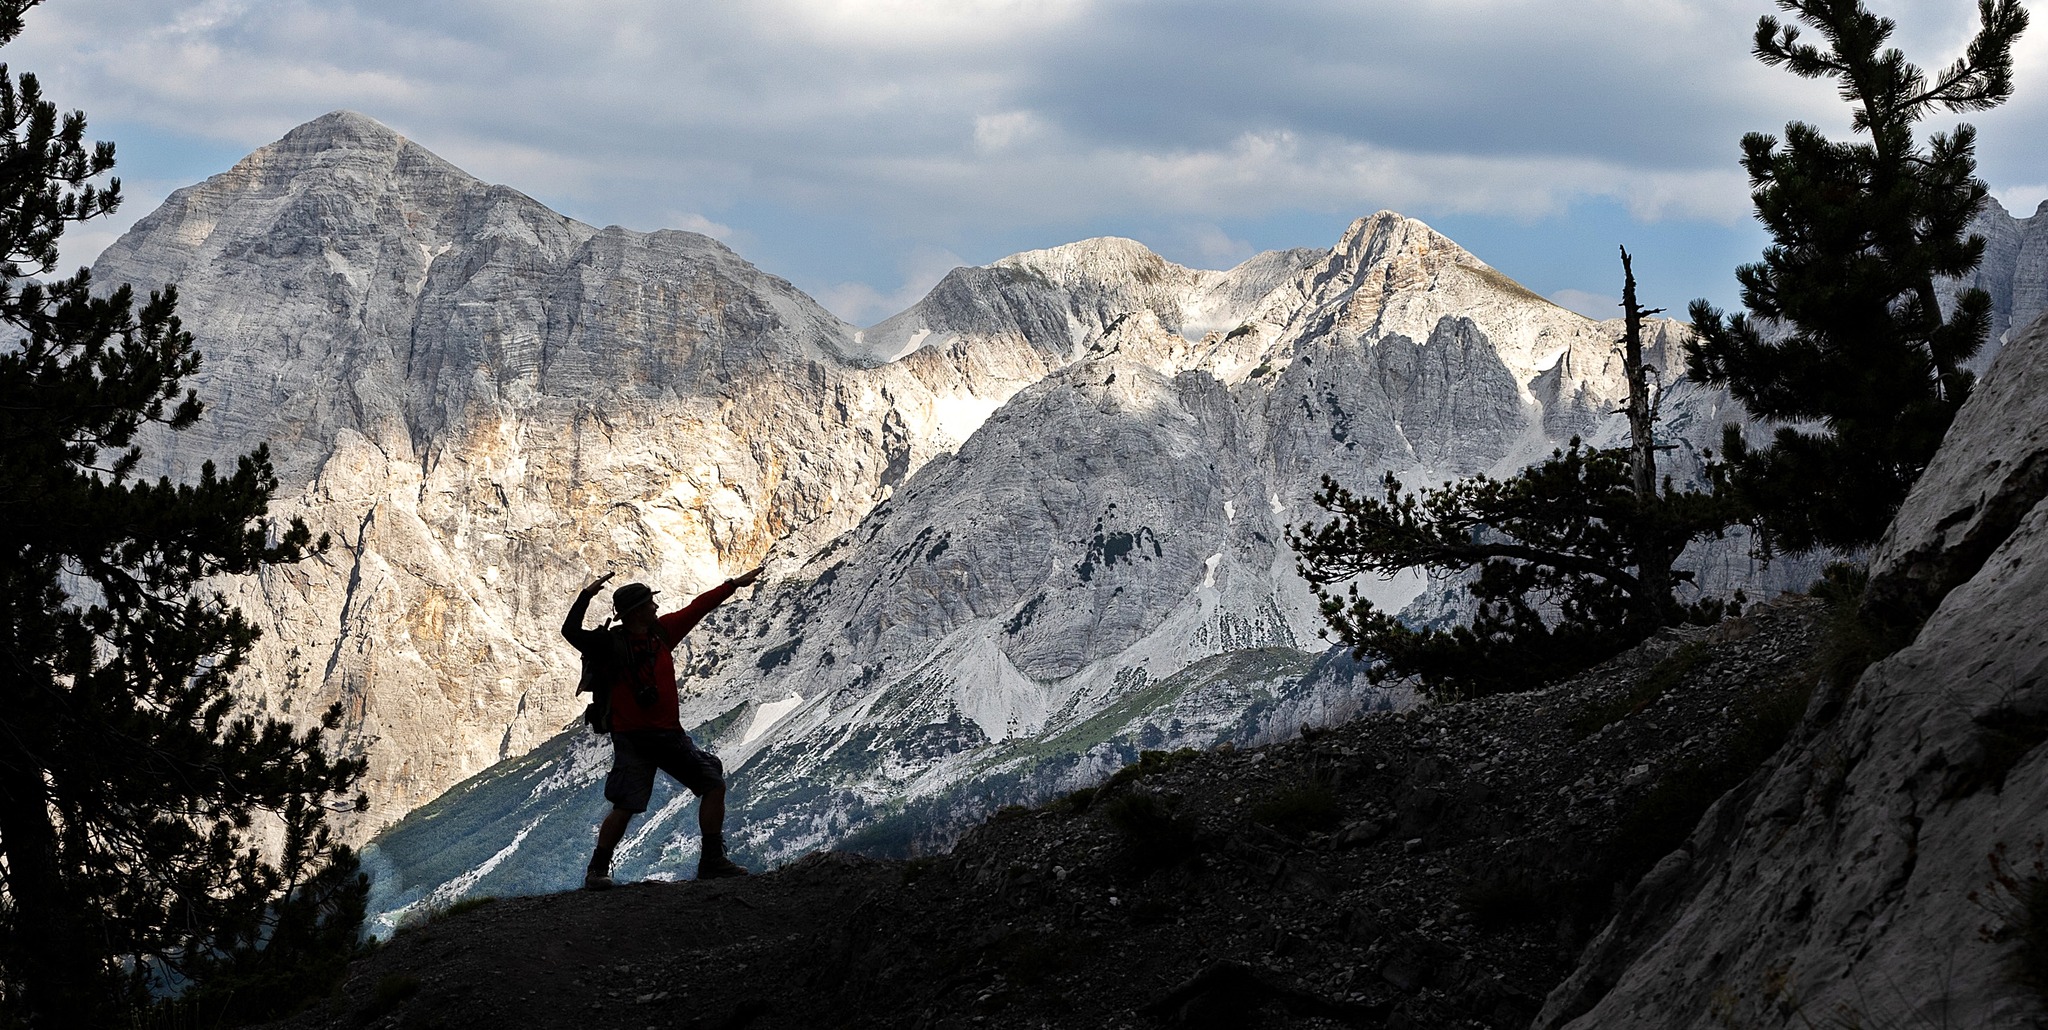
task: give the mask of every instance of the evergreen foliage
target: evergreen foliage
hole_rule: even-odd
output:
[[[1631,384],[1629,448],[1585,448],[1577,438],[1549,459],[1503,480],[1480,475],[1414,494],[1388,472],[1381,497],[1357,496],[1327,475],[1314,501],[1335,518],[1289,529],[1299,572],[1317,593],[1328,635],[1351,647],[1356,658],[1377,660],[1370,678],[1415,677],[1424,691],[1444,698],[1534,688],[1588,667],[1663,627],[1687,621],[1714,621],[1730,608],[1721,598],[1679,601],[1676,590],[1692,576],[1672,566],[1691,540],[1718,535],[1741,517],[1741,510],[1717,490],[1720,465],[1708,462],[1709,490],[1681,489],[1656,477],[1652,432],[1656,415],[1640,338],[1645,311],[1637,304],[1630,257],[1624,249],[1624,361]],[[1441,628],[1411,628],[1358,593],[1358,577],[1417,570],[1475,574],[1468,587],[1478,609],[1470,624]]]
[[[1724,448],[1732,486],[1759,511],[1767,544],[1790,550],[1853,549],[1875,543],[1934,452],[1973,383],[1967,362],[1986,338],[1991,301],[1981,290],[1964,291],[1944,318],[1934,280],[1965,275],[1979,262],[1985,242],[1964,232],[1988,193],[1974,174],[1974,129],[1966,124],[1918,143],[1913,126],[1937,109],[1960,113],[1994,107],[2011,94],[2011,47],[2028,20],[2017,0],[1979,0],[1980,29],[1961,58],[1931,79],[1887,43],[1896,25],[1868,12],[1859,0],[1776,0],[1779,7],[1822,34],[1827,49],[1802,41],[1800,27],[1763,16],[1755,33],[1755,56],[1805,78],[1835,78],[1843,101],[1854,105],[1853,131],[1869,139],[1850,143],[1830,141],[1812,124],[1788,123],[1783,141],[1762,132],[1744,136],[1742,162],[1751,177],[1756,212],[1775,240],[1759,262],[1737,269],[1746,314],[1728,316],[1701,300],[1689,309],[1696,337],[1687,347],[1690,377],[1727,388],[1758,418],[1787,422],[1768,447],[1751,449],[1735,426],[1728,427]]]
[[[93,183],[114,165],[110,143],[86,144],[83,114],[59,117],[30,74],[14,78],[0,65],[0,411],[0,523],[8,528],[0,572],[0,1024],[51,1027],[127,1025],[153,985],[190,985],[212,1022],[280,1013],[308,996],[306,973],[333,973],[353,946],[367,886],[351,853],[331,842],[323,818],[362,775],[361,760],[328,756],[322,733],[239,712],[230,685],[257,632],[208,582],[299,559],[319,546],[297,519],[282,527],[265,516],[276,481],[265,449],[240,457],[225,475],[209,464],[189,483],[137,476],[145,430],[176,431],[195,424],[203,405],[183,384],[200,362],[168,287],[138,306],[127,286],[95,297],[86,271],[48,281],[65,227],[115,209],[119,182]],[[0,0],[0,45],[17,35],[34,0]]]

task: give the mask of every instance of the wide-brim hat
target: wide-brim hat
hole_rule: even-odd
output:
[[[645,604],[651,603],[657,592],[642,583],[634,582],[618,588],[613,595],[613,602],[616,613],[621,616]]]

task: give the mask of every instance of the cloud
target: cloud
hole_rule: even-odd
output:
[[[1620,298],[1601,295],[1578,289],[1566,288],[1551,293],[1547,299],[1560,306],[1595,320],[1604,320],[1620,316]]]
[[[1209,223],[1195,223],[1181,226],[1176,234],[1181,248],[1199,256],[1207,266],[1221,268],[1233,267],[1257,253],[1257,248],[1249,242],[1232,236],[1220,227]]]
[[[870,326],[910,307],[925,296],[950,272],[969,263],[956,254],[943,248],[920,246],[912,249],[899,263],[900,281],[896,288],[886,293],[865,283],[844,282],[818,290],[816,299],[834,314],[857,326]]]
[[[898,295],[904,263],[918,245],[976,254],[1051,245],[1132,225],[1205,226],[1252,247],[1245,224],[1310,212],[1354,216],[1385,207],[1416,215],[1554,221],[1589,203],[1619,203],[1636,221],[1733,225],[1749,218],[1748,189],[1736,162],[1739,135],[1804,118],[1842,135],[1848,114],[1831,87],[1760,66],[1748,53],[1759,0],[1593,0],[1565,5],[1508,0],[1266,0],[1258,5],[1126,0],[582,0],[158,0],[68,0],[35,8],[6,60],[41,74],[52,98],[162,142],[183,138],[251,150],[321,112],[348,107],[380,119],[486,180],[508,183],[579,219],[649,229],[699,217],[723,239],[763,230],[762,210],[821,235],[801,246],[844,249],[840,270],[812,281],[865,284],[876,299],[845,302],[863,311]],[[2048,138],[2032,130],[2048,112],[2048,32],[2022,40],[2016,102],[1976,117],[1984,175],[2009,199],[2048,168]],[[1904,11],[1898,42],[1925,67],[1940,67],[1968,35],[1974,12],[1959,3]],[[150,155],[123,146],[124,168],[151,177]]]

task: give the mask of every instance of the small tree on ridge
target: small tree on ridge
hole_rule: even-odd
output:
[[[1670,624],[1718,619],[1729,605],[1717,597],[1680,601],[1677,588],[1692,577],[1673,565],[1690,541],[1719,534],[1742,514],[1715,490],[1677,489],[1668,477],[1658,480],[1653,430],[1657,413],[1640,340],[1646,311],[1637,302],[1631,259],[1624,248],[1624,367],[1629,383],[1630,446],[1610,449],[1587,448],[1576,439],[1549,459],[1503,480],[1479,476],[1410,494],[1391,472],[1384,478],[1382,498],[1359,497],[1326,475],[1314,501],[1334,517],[1326,524],[1294,526],[1288,533],[1300,573],[1316,593],[1331,636],[1362,658],[1376,659],[1371,678],[1416,677],[1424,691],[1447,698],[1533,688],[1583,669]],[[1359,594],[1357,579],[1418,570],[1477,573],[1469,588],[1477,609],[1470,623],[1443,629],[1412,629]]]
[[[1944,318],[1934,280],[1965,275],[1980,261],[1985,242],[1965,232],[1988,193],[1974,174],[1974,129],[1966,124],[1918,143],[1913,126],[1936,109],[1958,112],[1988,109],[2010,97],[2013,43],[2029,20],[2016,0],[1979,0],[1980,29],[1962,57],[1931,79],[1887,43],[1896,25],[1867,11],[1859,0],[1777,0],[1777,6],[1822,33],[1827,49],[1802,42],[1800,27],[1765,15],[1755,30],[1755,55],[1802,77],[1836,79],[1842,99],[1855,107],[1852,131],[1869,136],[1864,142],[1834,143],[1809,124],[1788,123],[1783,142],[1763,132],[1746,135],[1741,144],[1758,216],[1774,238],[1762,261],[1736,270],[1747,314],[1726,316],[1702,299],[1689,308],[1696,339],[1686,345],[1691,378],[1726,388],[1758,418],[1786,422],[1768,447],[1750,448],[1738,427],[1728,426],[1723,447],[1734,488],[1755,508],[1767,544],[1798,552],[1820,547],[1855,549],[1875,542],[1930,459],[1973,384],[1967,363],[1988,333],[1990,301],[1981,290],[1966,290]]]

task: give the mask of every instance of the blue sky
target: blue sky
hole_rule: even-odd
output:
[[[1619,290],[1615,244],[1630,246],[1646,302],[1680,311],[1693,296],[1734,303],[1733,267],[1761,250],[1736,152],[1740,134],[1803,119],[1845,136],[1848,115],[1830,87],[1759,66],[1747,53],[1763,0],[1237,0],[691,0],[48,0],[0,60],[37,75],[60,107],[86,110],[94,137],[116,141],[127,204],[114,222],[73,231],[65,258],[82,262],[174,189],[213,174],[300,123],[342,107],[377,118],[485,180],[507,184],[587,223],[706,231],[857,324],[871,324],[913,302],[952,267],[1098,235],[1130,236],[1183,264],[1223,269],[1264,248],[1332,245],[1350,221],[1386,207],[1426,221],[1536,291],[1582,310],[1607,314]],[[2022,41],[2015,102],[1969,118],[1980,129],[1980,173],[2014,214],[2031,214],[2048,189],[2048,24]],[[1964,0],[1877,0],[1876,10],[1901,22],[1897,41],[1923,68],[1947,63],[1974,29],[1975,5]]]

